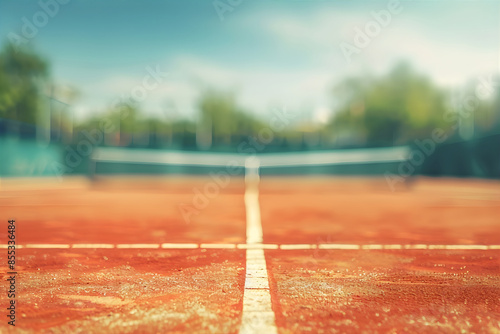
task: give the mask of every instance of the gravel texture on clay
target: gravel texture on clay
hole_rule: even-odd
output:
[[[237,250],[102,250],[19,250],[17,285],[18,296],[16,333],[120,333],[163,332],[236,333],[240,325],[243,293],[245,252]],[[3,321],[0,325],[0,332],[15,332]]]
[[[273,295],[273,306],[281,333],[455,333],[500,333],[500,251],[443,251],[439,252],[417,251],[309,251],[267,251],[268,267]]]

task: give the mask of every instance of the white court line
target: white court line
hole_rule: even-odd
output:
[[[422,244],[412,244],[408,245],[404,245],[402,246],[406,249],[427,249],[428,247],[428,245]]]
[[[32,248],[47,249],[56,248],[61,249],[70,248],[70,245],[68,244],[26,244],[25,247],[28,248]]]
[[[138,249],[142,248],[155,249],[161,248],[166,249],[232,249],[260,250],[269,249],[275,250],[279,249],[284,250],[306,250],[311,249],[334,250],[436,250],[500,250],[500,245],[482,245],[450,244],[442,245],[432,244],[428,245],[424,244],[331,244],[263,244],[255,243],[245,244],[215,243],[213,244],[207,243],[199,245],[195,243],[165,243],[161,244],[85,244],[15,244],[16,249],[26,248],[35,249],[66,249],[70,248],[77,249],[111,249],[115,248],[124,249]],[[8,249],[8,244],[0,244],[0,249]]]
[[[248,158],[245,164],[245,178],[246,186],[244,198],[246,210],[246,244],[263,244],[263,236],[260,213],[258,192],[259,174],[259,160],[255,157],[253,158]]]
[[[221,244],[202,244],[201,243],[200,248],[204,248],[217,249],[217,248],[222,249],[232,249],[236,248],[236,244],[225,244],[219,243]]]
[[[279,245],[275,244],[237,244],[237,248],[240,249],[278,249],[279,247]]]
[[[365,245],[361,245],[361,249],[382,249],[384,248],[383,245],[379,244],[367,244]]]
[[[239,333],[242,334],[277,334],[275,315],[272,309],[271,298],[264,249],[259,249],[247,247],[246,254],[246,273],[243,303],[242,322]],[[263,242],[262,227],[260,213],[258,188],[259,178],[259,161],[256,157],[246,159],[245,168],[245,180],[246,184],[245,193],[246,222],[247,226],[246,235],[246,246],[255,245],[263,246]]]
[[[158,248],[161,246],[158,244],[117,244],[116,247],[122,249],[131,249],[144,248],[153,249]]]
[[[484,250],[488,249],[488,246],[486,245],[446,245],[445,248],[448,249],[456,249],[465,250],[469,249],[473,250],[475,249],[480,250]]]
[[[386,245],[383,245],[383,248],[386,249],[402,249],[403,246],[402,245],[394,244],[390,244]]]
[[[0,244],[0,249],[7,249],[9,245],[5,244],[1,245]],[[16,244],[15,247],[17,249],[23,248],[25,247],[24,245],[20,245]]]
[[[192,243],[163,243],[161,246],[161,248],[170,249],[193,249],[198,248],[198,244]]]
[[[320,249],[334,249],[338,250],[347,249],[360,249],[360,245],[350,244],[319,244],[318,247]]]
[[[434,249],[432,250],[439,249],[446,249],[446,245],[428,245],[428,249]]]
[[[112,248],[116,247],[112,244],[74,244],[73,243],[72,248],[105,248],[110,249],[108,248]]]
[[[280,249],[287,250],[307,249],[315,249],[316,247],[316,245],[304,244],[297,244],[293,245],[287,244],[282,244],[281,246],[280,244]]]

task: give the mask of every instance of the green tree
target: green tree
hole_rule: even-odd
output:
[[[0,53],[0,117],[35,124],[38,116],[41,110],[40,99],[41,101],[41,86],[43,82],[48,76],[48,66],[47,62],[33,51],[28,49],[16,49],[12,44],[6,43]]]
[[[211,90],[206,90],[202,95],[199,101],[199,108],[200,112],[199,119],[199,126],[212,137],[212,143],[216,145],[229,145],[234,137],[239,138],[257,133],[262,126],[262,122],[253,117],[247,112],[237,105],[234,93]]]
[[[335,87],[334,92],[340,105],[330,127],[337,132],[350,132],[354,137],[362,138],[369,145],[387,145],[404,143],[414,138],[426,137],[430,135],[432,130],[445,124],[443,116],[446,110],[446,96],[444,92],[432,84],[429,79],[414,72],[408,64],[402,62],[383,78],[349,78]]]

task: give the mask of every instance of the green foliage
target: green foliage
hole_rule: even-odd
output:
[[[474,128],[475,136],[481,136],[500,133],[500,86],[497,85],[499,78],[494,78],[493,84],[486,83],[480,79],[478,80],[472,81],[462,94],[463,108],[462,112],[465,113],[469,110],[470,116],[464,121],[468,121],[473,124]]]
[[[236,104],[236,100],[233,93],[222,92],[213,90],[207,90],[202,95],[199,102],[200,118],[201,127],[211,132],[214,144],[228,144],[233,136],[248,136],[257,133],[259,129],[263,126],[262,122],[253,117],[248,113],[243,110]]]
[[[0,117],[17,120],[27,123],[35,124],[40,110],[40,85],[43,79],[46,79],[48,75],[48,64],[38,55],[31,50],[23,49],[17,50],[12,44],[6,44],[0,54]]]
[[[409,65],[402,63],[395,67],[387,76],[380,78],[349,78],[334,88],[334,92],[340,104],[340,108],[332,122],[331,127],[336,132],[349,131],[359,137],[364,138],[366,143],[373,145],[387,145],[404,143],[411,139],[429,136],[432,130],[444,125],[443,116],[445,112],[445,93],[433,85],[428,79],[413,72]]]
[[[434,85],[428,78],[417,73],[407,63],[401,63],[386,75],[381,77],[363,76],[344,79],[333,90],[337,106],[331,122],[325,126],[318,124],[292,124],[278,132],[273,132],[274,144],[300,148],[313,132],[317,133],[327,145],[347,143],[369,146],[379,146],[403,144],[415,138],[428,138],[435,128],[450,129],[453,124],[447,124],[444,117],[449,97],[446,92]],[[211,147],[237,147],[245,138],[257,136],[260,130],[266,127],[266,123],[238,105],[235,93],[211,89],[202,90],[198,103],[199,113],[197,121],[178,118],[144,116],[138,104],[121,104],[109,109],[104,113],[74,125],[77,130],[102,128],[103,119],[114,128],[111,135],[121,143],[122,137],[149,136],[161,144],[170,145],[177,141],[184,142],[187,135],[191,146],[195,137],[208,142]],[[48,117],[42,117],[42,90],[49,76],[49,66],[45,60],[30,49],[17,49],[7,42],[0,52],[0,117],[33,124]],[[467,121],[471,123],[477,133],[497,133],[500,126],[500,89],[496,88],[493,98],[488,101],[477,99],[473,114]],[[71,133],[71,124],[65,117],[64,112],[59,112],[57,122],[61,130]],[[65,91],[63,100],[68,104],[78,96],[77,90]],[[468,96],[475,96],[475,86],[469,89]]]

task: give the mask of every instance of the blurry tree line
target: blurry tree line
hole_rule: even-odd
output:
[[[7,42],[0,53],[0,135],[13,132],[22,133],[19,129],[11,129],[16,122],[31,125],[32,129],[41,128],[48,129],[49,140],[69,143],[78,141],[82,131],[102,128],[103,118],[107,124],[102,145],[202,150],[235,150],[241,142],[250,137],[257,138],[261,130],[269,127],[268,121],[259,118],[238,104],[236,93],[208,88],[201,93],[198,102],[199,113],[194,121],[174,115],[150,116],[142,111],[139,104],[125,103],[111,107],[104,113],[74,124],[71,112],[71,102],[79,97],[75,91],[67,92],[65,101],[54,101],[51,97],[54,87],[50,82],[49,62],[31,50],[16,50]],[[408,63],[401,63],[384,76],[363,76],[346,78],[332,88],[331,92],[334,103],[330,120],[325,123],[316,123],[309,120],[292,122],[288,127],[275,132],[263,151],[273,151],[385,146],[406,144],[415,139],[429,137],[434,129],[440,128],[446,131],[450,138],[471,138],[500,132],[500,85],[490,87],[491,93],[488,98],[477,98],[477,83],[473,83],[458,94],[438,87],[428,78],[414,71]]]
[[[483,136],[500,131],[500,89],[494,87],[495,83],[475,81],[460,91],[447,91],[436,86],[426,77],[414,72],[408,63],[400,63],[386,75],[381,77],[360,77],[348,78],[336,86],[333,91],[339,106],[335,115],[329,124],[330,132],[337,135],[339,140],[356,141],[365,146],[385,146],[405,144],[415,139],[429,138],[435,129],[443,129],[449,138],[459,139],[460,134],[470,140],[472,136]],[[470,135],[463,134],[467,128]]]
[[[5,44],[4,48],[0,52],[0,118],[2,118],[35,125],[37,123],[41,105],[40,98],[43,81],[47,79],[49,71],[48,64],[45,60],[30,50],[24,50],[18,53],[12,44]]]

